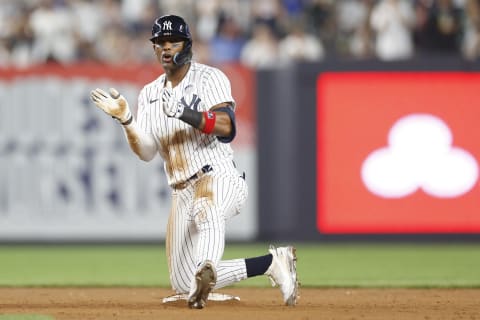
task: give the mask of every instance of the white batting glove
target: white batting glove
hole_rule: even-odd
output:
[[[173,95],[172,85],[170,81],[168,81],[166,86],[163,91],[162,98],[162,103],[164,112],[168,117],[172,117],[179,118],[182,116],[184,110],[184,106],[179,102],[177,101]]]
[[[97,88],[91,92],[91,98],[96,105],[102,110],[106,113],[114,118],[124,125],[129,124],[132,120],[132,115],[127,101],[116,89],[112,88],[109,89],[109,95],[104,90]]]

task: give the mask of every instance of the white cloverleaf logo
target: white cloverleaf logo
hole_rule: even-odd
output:
[[[411,114],[398,120],[390,130],[388,137],[388,146],[374,151],[364,160],[361,170],[362,180],[369,191],[378,196],[388,198],[399,198],[407,196],[421,189],[426,193],[434,197],[447,198],[457,197],[466,193],[474,186],[478,178],[478,165],[476,160],[468,151],[452,145],[453,137],[450,129],[445,122],[439,118],[429,114]]]

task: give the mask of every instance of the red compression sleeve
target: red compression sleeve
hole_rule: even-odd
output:
[[[209,134],[213,132],[215,125],[216,119],[216,115],[215,113],[211,111],[206,111],[208,112],[203,112],[204,117],[205,121],[204,127],[202,131],[203,132],[207,134]]]

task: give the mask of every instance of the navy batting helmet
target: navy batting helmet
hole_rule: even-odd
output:
[[[152,28],[152,36],[150,40],[153,44],[157,38],[170,37],[177,37],[185,39],[185,43],[184,48],[180,52],[175,54],[173,58],[173,62],[178,65],[182,65],[189,62],[192,56],[192,38],[187,24],[184,19],[178,16],[174,15],[164,15],[164,16],[157,18]]]

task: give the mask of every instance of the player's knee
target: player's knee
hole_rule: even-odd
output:
[[[208,205],[200,200],[195,203],[194,210],[194,220],[197,228],[201,229],[208,225],[213,226],[211,225],[216,225],[223,224],[225,219],[224,216],[224,212],[218,208],[214,206]]]

